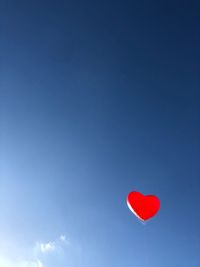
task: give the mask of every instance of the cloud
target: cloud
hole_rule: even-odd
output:
[[[43,254],[44,253],[50,252],[55,250],[56,248],[55,242],[49,242],[47,243],[40,243],[40,250]]]
[[[61,235],[60,238],[61,241],[65,242],[66,240],[66,236],[65,235]]]
[[[36,245],[36,250],[38,253],[42,253],[43,254],[55,252],[60,251],[58,250],[65,248],[62,246],[66,245],[70,245],[70,241],[68,239],[67,240],[65,235],[60,235],[60,237],[52,241],[44,243],[42,242],[37,242]]]
[[[43,267],[43,263],[39,260],[35,261],[24,261],[20,263],[19,267]],[[16,266],[18,267],[18,265]]]
[[[69,245],[67,246],[71,245],[71,243],[69,239],[67,239],[65,235],[61,235],[60,237],[60,241],[66,245]]]
[[[71,244],[65,235],[60,235],[58,238],[52,241],[46,242],[37,242],[36,245],[31,248],[26,248],[21,256],[17,258],[13,256],[11,252],[6,254],[8,255],[6,257],[5,254],[1,254],[2,252],[0,251],[0,267],[45,267],[49,265],[48,262],[54,261],[59,262],[61,258],[65,255],[65,249],[66,245]],[[51,256],[48,254],[52,254]]]
[[[3,267],[44,267],[43,263],[39,260],[31,261],[33,260],[28,261],[30,260],[13,260],[0,256],[0,266]]]

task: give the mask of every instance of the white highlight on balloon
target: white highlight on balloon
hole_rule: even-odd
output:
[[[127,198],[127,204],[129,208],[132,212],[132,214],[133,212],[135,216],[143,222],[145,221],[140,217],[139,216],[133,209],[129,203]]]

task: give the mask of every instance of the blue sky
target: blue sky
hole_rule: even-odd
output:
[[[200,128],[200,77],[199,73],[200,51],[200,34],[199,5],[194,2],[187,3],[151,1],[34,1],[8,1],[1,1],[1,36],[0,49],[1,53],[0,128],[0,267],[113,267],[130,266],[138,267],[199,266],[200,232],[199,188]],[[158,215],[145,225],[141,224],[130,212],[126,205],[126,195],[133,190],[137,190],[145,194],[155,194],[161,199],[161,209]]]

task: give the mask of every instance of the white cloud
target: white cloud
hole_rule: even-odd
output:
[[[68,240],[65,235],[60,235],[58,238],[52,241],[48,242],[37,242],[35,246],[31,248],[27,248],[22,250],[24,251],[17,259],[11,251],[5,254],[1,254],[2,252],[1,250],[0,253],[0,267],[45,267],[49,260],[51,261],[52,259],[57,260],[64,255],[65,251],[64,250],[66,245],[71,244]],[[48,254],[50,253],[54,254],[51,256]]]
[[[65,235],[61,235],[60,238],[61,241],[65,242],[66,240],[66,236]]]
[[[66,245],[69,246],[71,245],[71,243],[69,239],[67,239],[65,235],[61,235],[60,237],[60,241]]]
[[[41,261],[39,260],[35,261],[25,261],[20,263],[19,267],[43,267],[43,265]]]
[[[22,260],[23,261],[17,260],[13,260],[0,256],[0,266],[3,267],[44,267],[42,262],[39,260],[34,261]]]
[[[38,267],[43,267],[43,266],[42,262],[38,260],[37,263],[38,263]]]
[[[63,248],[63,245],[69,245],[71,244],[69,240],[67,239],[65,235],[60,235],[59,239],[56,239],[56,240],[45,243],[36,243],[36,248],[37,252],[43,253],[43,254],[52,252],[56,251],[55,252]]]
[[[50,252],[55,250],[56,248],[55,242],[50,242],[46,243],[40,243],[40,249],[42,253]]]

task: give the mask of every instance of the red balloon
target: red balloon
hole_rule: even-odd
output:
[[[156,215],[160,208],[160,202],[159,198],[153,195],[148,195],[146,196],[142,194],[139,192],[132,192],[128,194],[127,199],[127,204],[129,208],[140,220],[145,221]]]

